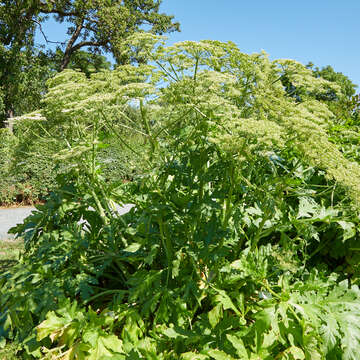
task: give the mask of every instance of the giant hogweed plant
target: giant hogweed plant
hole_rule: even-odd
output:
[[[13,231],[25,237],[26,251],[19,265],[1,277],[1,339],[16,339],[25,357],[77,359],[356,359],[360,345],[358,272],[357,257],[359,182],[359,164],[349,160],[329,137],[334,119],[328,108],[302,92],[302,98],[290,96],[281,81],[284,77],[310,94],[325,91],[333,84],[315,78],[300,64],[289,60],[269,61],[265,54],[245,55],[232,44],[209,41],[180,43],[167,48],[142,38],[132,39],[152,61],[153,65],[127,66],[86,79],[81,74],[66,71],[52,81],[42,116],[63,129],[72,140],[59,159],[70,158],[74,164],[71,171],[59,178],[59,188],[42,207]],[[115,123],[128,127],[132,125],[123,110],[129,103],[138,104],[142,121],[132,130],[142,134],[148,145],[149,154],[140,154],[154,169],[138,181],[118,187],[105,182],[96,163],[96,149],[103,146],[96,136],[104,130],[113,131],[124,146],[132,148]],[[134,203],[136,207],[123,216],[116,216],[112,201]]]

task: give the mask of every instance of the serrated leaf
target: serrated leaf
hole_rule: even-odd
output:
[[[299,206],[298,210],[297,219],[304,218],[308,218],[312,217],[313,214],[315,214],[319,207],[319,206],[312,198],[308,197],[301,197],[299,200]]]
[[[327,317],[326,322],[326,324],[322,325],[320,329],[320,332],[324,341],[325,346],[327,350],[328,351],[330,351],[334,348],[337,343],[337,339],[341,338],[340,337],[340,334],[338,330],[338,324],[335,318],[333,317]]]
[[[241,316],[241,314],[237,308],[236,308],[231,299],[226,293],[225,291],[213,288],[215,289],[218,294],[216,296],[216,301],[222,304],[224,310],[232,309],[238,316]]]
[[[243,340],[235,336],[229,334],[225,335],[232,345],[236,350],[237,355],[242,359],[246,360],[249,359],[248,354],[244,345]]]
[[[207,354],[212,358],[216,360],[235,360],[233,357],[220,350],[214,349],[209,349],[211,350],[207,350],[206,353]]]
[[[110,356],[104,356],[99,359],[100,360],[124,360],[128,359],[126,360],[131,360],[127,355],[115,354],[114,354]]]
[[[110,335],[106,336],[102,336],[101,339],[103,343],[107,348],[116,353],[122,353],[123,351],[123,346],[122,342],[117,336],[113,335]]]
[[[87,358],[87,354],[90,348],[90,346],[83,343],[76,343],[65,353],[63,358],[61,359],[64,360],[75,360],[73,359],[80,360],[86,360]]]
[[[173,338],[174,339],[178,337],[183,337],[183,335],[179,334],[174,328],[170,327],[166,329],[163,332],[163,334],[170,338]]]
[[[65,328],[62,335],[60,339],[60,342],[63,344],[67,344],[68,346],[72,346],[72,345],[76,339],[79,333],[78,331],[79,329],[79,323],[77,322],[72,322]]]
[[[111,357],[112,355],[112,354],[104,345],[101,339],[99,339],[99,340],[96,345],[96,346],[89,349],[89,355],[87,359],[88,360],[97,360],[101,358],[102,357],[108,356]]]
[[[337,222],[341,227],[343,230],[343,237],[342,241],[344,242],[349,239],[355,236],[356,235],[356,231],[355,224],[351,223],[352,222],[341,221],[337,221]]]
[[[341,346],[343,350],[343,360],[359,360],[360,336],[360,325],[359,312],[355,313],[348,312],[339,314],[339,321],[340,328],[343,334],[341,338]]]
[[[209,357],[205,355],[192,352],[187,352],[182,354],[181,353],[180,359],[183,360],[207,360],[208,358]]]
[[[97,341],[98,341],[99,335],[99,330],[95,329],[89,329],[85,331],[82,336],[83,340],[84,341],[92,346],[95,346]]]
[[[89,356],[86,360],[98,360],[102,358],[103,357],[112,357],[114,352],[121,353],[123,350],[122,341],[114,335],[110,335],[106,336],[100,336],[97,341],[96,345],[89,350]]]
[[[160,246],[157,244],[155,244],[151,246],[151,249],[147,256],[144,258],[144,262],[149,265],[151,265],[156,257],[156,256],[158,253]]]
[[[57,337],[61,335],[61,331],[63,328],[68,322],[67,320],[61,317],[58,317],[54,311],[50,311],[46,316],[46,320],[45,320],[40,324],[37,327],[37,340],[40,341],[48,336],[54,341]]]
[[[291,347],[287,349],[283,352],[283,356],[279,357],[279,359],[288,360],[303,360],[305,359],[305,355],[302,349],[298,347],[294,346],[291,346]]]
[[[319,212],[314,215],[313,220],[314,221],[323,221],[336,217],[338,214],[338,210],[336,210],[332,208],[328,207],[330,208],[321,207]]]
[[[215,328],[216,326],[219,322],[222,317],[222,306],[221,304],[217,304],[208,314],[208,316],[209,322],[212,328]]]
[[[259,332],[263,332],[267,331],[272,325],[274,327],[276,322],[276,327],[277,329],[276,312],[275,307],[271,306],[272,307],[267,307],[264,309],[258,312],[253,316],[256,320],[255,325]]]
[[[246,209],[246,213],[247,213],[251,215],[256,215],[260,216],[264,213],[263,212],[256,204],[256,207],[249,207]]]
[[[138,251],[141,247],[142,245],[138,243],[132,243],[132,244],[125,248],[124,250],[125,252],[134,253]]]

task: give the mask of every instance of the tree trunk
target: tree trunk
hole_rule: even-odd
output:
[[[62,61],[60,67],[60,71],[62,71],[66,68],[70,61],[70,57],[73,52],[74,51],[73,46],[75,42],[78,38],[80,34],[83,27],[83,20],[82,20],[77,27],[71,37],[66,47]]]

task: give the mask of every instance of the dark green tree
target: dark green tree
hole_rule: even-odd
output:
[[[336,83],[339,87],[340,91],[336,92],[332,89],[330,89],[325,93],[316,95],[316,99],[327,103],[332,112],[340,119],[347,121],[358,116],[358,102],[356,92],[357,85],[352,82],[347,76],[340,72],[336,72],[330,65],[322,68],[316,67],[311,62],[307,66],[317,78],[322,78],[331,82]]]
[[[173,17],[159,12],[161,0],[6,0],[0,2],[0,127],[4,125],[5,119],[16,115],[20,115],[25,111],[31,111],[33,107],[25,107],[25,103],[39,106],[32,99],[41,100],[41,95],[46,89],[44,84],[49,75],[55,71],[61,71],[67,67],[80,69],[88,74],[92,71],[109,68],[107,62],[99,54],[104,53],[111,53],[118,64],[125,64],[131,62],[140,62],[145,60],[138,56],[137,50],[123,52],[125,41],[127,37],[138,31],[145,31],[157,34],[162,34],[179,30],[179,24],[173,21]],[[51,54],[47,51],[39,51],[34,44],[34,37],[37,29],[41,32],[47,44],[53,43],[43,29],[42,24],[50,17],[54,17],[56,21],[67,24],[64,28],[64,38],[67,34],[67,40],[63,43],[58,43],[56,52]],[[24,88],[30,94],[29,98],[24,92]]]
[[[84,73],[85,73],[88,78],[92,73],[97,72],[103,70],[110,70],[112,66],[111,62],[104,56],[100,54],[93,53],[83,50],[79,50],[72,55],[70,60],[67,66],[70,69],[79,70]],[[52,65],[54,69],[58,69],[60,65],[64,55],[63,51],[61,49],[57,49],[51,56],[52,60]]]
[[[25,0],[7,0],[2,2],[0,9],[0,41],[7,46],[21,42],[28,38],[32,38],[36,29],[41,31],[46,41],[50,42],[42,28],[43,22],[50,16],[54,16],[55,20],[61,23],[65,21],[68,25],[66,33],[70,37],[62,45],[64,50],[60,68],[62,70],[67,67],[73,54],[82,49],[86,48],[93,52],[111,52],[119,64],[129,62],[130,58],[124,58],[120,50],[126,38],[137,31],[146,31],[156,34],[162,34],[179,30],[179,24],[173,21],[173,17],[159,12],[161,0]],[[136,54],[134,54],[132,60],[136,60]]]
[[[327,81],[323,84],[325,91],[315,91],[305,86],[297,84],[293,79],[292,73],[295,69],[286,69],[280,79],[288,96],[293,98],[300,103],[307,99],[314,99],[326,103],[329,108],[335,115],[340,123],[351,123],[359,117],[359,98],[356,94],[357,85],[352,82],[347,76],[340,72],[336,72],[330,65],[322,68],[316,67],[313,63],[309,62],[306,67],[307,74],[303,73],[309,78],[313,77]]]
[[[40,107],[40,100],[46,88],[46,81],[54,72],[52,68],[47,54],[34,48],[30,43],[21,48],[7,48],[0,43],[0,126],[5,124],[5,120],[14,116],[22,114],[26,112],[30,112]]]

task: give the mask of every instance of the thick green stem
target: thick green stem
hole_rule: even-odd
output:
[[[269,211],[267,210],[265,210],[263,218],[253,239],[252,238],[251,251],[252,251],[256,248],[259,241],[260,240],[262,231],[266,221],[268,220]]]
[[[109,219],[107,217],[103,207],[102,207],[101,203],[94,190],[92,189],[90,190],[95,202],[97,207],[100,214],[101,219],[102,219],[104,224],[107,225],[109,224]]]
[[[142,156],[142,155],[133,149],[118,133],[114,128],[112,124],[108,120],[106,116],[101,109],[100,112],[104,118],[106,122],[106,127],[111,130],[124,146],[126,147],[138,156]]]
[[[229,177],[230,179],[230,189],[224,202],[223,211],[222,224],[223,222],[223,228],[227,228],[229,220],[231,216],[232,208],[232,197],[234,189],[234,185],[235,181],[234,180],[235,168],[233,164],[231,164],[230,167]]]
[[[97,130],[96,122],[93,127],[92,138],[92,173],[92,178],[95,179],[95,175],[96,161],[96,153],[95,142]]]
[[[169,238],[165,235],[164,230],[164,224],[162,219],[161,216],[158,220],[160,235],[163,246],[166,254],[168,266],[167,280],[167,284],[169,281],[171,268],[172,262],[172,251],[173,251],[171,242]]]
[[[145,130],[146,133],[149,139],[151,147],[151,156],[153,156],[156,150],[158,145],[156,140],[152,135],[150,126],[148,118],[142,100],[140,100],[140,110],[141,116]]]

